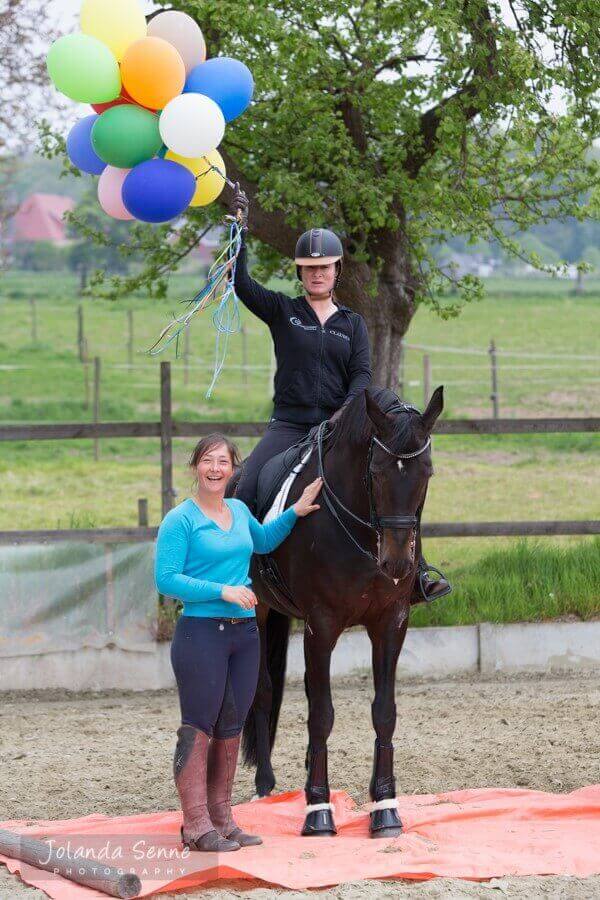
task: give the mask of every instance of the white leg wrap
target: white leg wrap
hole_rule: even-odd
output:
[[[397,798],[389,798],[369,804],[369,811],[372,812],[382,809],[387,809],[398,808],[398,803]]]
[[[333,807],[331,803],[322,803],[318,804],[306,805],[305,813],[308,815],[309,813],[324,810],[329,810],[333,811]]]

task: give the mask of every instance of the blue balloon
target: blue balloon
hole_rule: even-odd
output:
[[[251,100],[254,88],[254,82],[252,74],[246,65],[238,60],[226,57],[215,57],[204,62],[193,68],[188,75],[183,92],[192,92],[204,94],[214,100],[220,107],[227,122],[231,121],[244,112]]]
[[[93,114],[82,119],[73,126],[66,140],[66,148],[70,161],[79,169],[89,174],[99,175],[105,170],[106,164],[94,151],[90,138],[92,127],[100,116]]]
[[[140,221],[156,224],[169,221],[182,213],[189,205],[195,193],[196,181],[190,170],[172,160],[155,158],[143,162],[134,167],[124,180],[122,191],[123,202],[128,211]]]
[[[168,150],[167,146],[163,144],[161,148],[159,150],[157,154],[158,158],[163,158],[165,157]]]

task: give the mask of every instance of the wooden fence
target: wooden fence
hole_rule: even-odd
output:
[[[157,422],[110,422],[39,424],[13,424],[0,426],[0,441],[61,440],[93,439],[96,445],[101,438],[160,438],[162,516],[172,508],[174,499],[173,478],[173,438],[198,438],[217,430],[232,437],[259,437],[264,433],[265,423],[182,422],[173,419],[170,362],[161,362],[160,371],[161,419]],[[600,520],[442,523],[423,524],[422,532],[425,537],[466,537],[600,534]],[[535,434],[600,432],[600,422],[598,418],[473,419],[442,420],[437,422],[434,433],[438,435]],[[147,527],[147,505],[144,498],[139,503],[138,527],[56,530],[0,531],[0,544],[46,543],[78,540],[105,543],[134,542],[154,540],[157,528]]]

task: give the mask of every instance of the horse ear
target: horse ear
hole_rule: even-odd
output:
[[[433,393],[426,409],[422,415],[421,418],[425,428],[428,433],[432,431],[436,421],[443,410],[443,386],[439,386]]]
[[[369,389],[365,389],[365,394],[366,412],[378,432],[383,432],[390,424],[390,420],[388,416],[379,406]]]

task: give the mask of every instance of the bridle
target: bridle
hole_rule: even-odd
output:
[[[326,428],[328,423],[325,421],[320,424],[317,433],[318,474],[323,483],[323,490],[322,497],[332,515],[356,547],[365,555],[378,564],[378,558],[358,542],[341,520],[334,504],[342,510],[358,523],[376,532],[379,540],[384,529],[411,529],[415,532],[419,524],[420,508],[414,516],[378,516],[373,497],[372,460],[375,446],[377,445],[393,458],[398,461],[415,458],[425,452],[431,443],[431,437],[428,437],[426,443],[419,449],[413,452],[401,454],[393,452],[377,436],[372,436],[368,452],[364,480],[366,484],[369,504],[369,521],[365,520],[346,507],[331,488],[325,477],[323,459],[323,444]],[[413,407],[403,404],[401,408],[405,410],[417,410]]]

